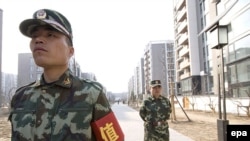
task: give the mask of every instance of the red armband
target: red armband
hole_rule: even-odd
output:
[[[111,110],[111,112],[102,118],[98,120],[91,123],[92,130],[93,130],[97,140],[100,141],[124,141],[124,135],[120,126],[113,112]]]

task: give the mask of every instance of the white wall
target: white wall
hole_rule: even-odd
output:
[[[209,106],[209,104],[211,104],[216,107],[215,108],[216,113],[218,113],[218,96],[217,95],[213,96],[187,96],[187,97],[189,101],[189,107],[184,109],[188,109],[192,110],[191,102],[192,103],[194,103],[194,110],[212,111]],[[231,113],[238,114],[237,105],[248,106],[250,106],[250,98],[227,98],[226,101],[226,111],[227,113]],[[239,114],[241,115],[245,115],[246,117],[246,109],[244,108],[239,108]],[[181,105],[183,106],[183,96],[179,96],[177,97]],[[221,110],[223,113],[223,100],[221,100]],[[178,103],[174,105],[176,106],[174,107],[180,107]],[[176,102],[176,99],[175,100]]]

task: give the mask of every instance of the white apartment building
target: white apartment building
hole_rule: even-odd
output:
[[[199,41],[197,34],[200,28],[200,17],[198,0],[174,0],[174,23],[175,39],[174,43],[176,54],[176,72],[177,90],[178,94],[187,95],[197,94],[201,89],[200,83],[201,81],[200,74],[201,70],[201,57],[202,59],[201,52],[201,44]]]
[[[138,99],[142,100],[143,98],[143,94],[145,94],[145,86],[144,71],[144,60],[145,59],[141,58],[140,59],[136,67],[135,66],[133,84],[134,84],[133,89],[134,94],[136,98],[137,99]]]
[[[40,67],[35,64],[33,57],[31,53],[19,53],[18,56],[18,71],[17,84],[17,88],[18,88],[25,85],[30,84],[30,83],[40,79],[41,76],[43,72],[43,68]]]
[[[250,98],[250,24],[249,20],[250,14],[250,1],[246,0],[215,0],[209,3],[209,11],[214,10],[218,12],[210,14],[210,22],[206,26],[201,32],[200,34],[206,34],[207,38],[207,45],[209,49],[216,50],[212,53],[216,52],[218,54],[215,54],[217,58],[223,58],[222,62],[218,64],[214,63],[214,66],[222,65],[223,67],[224,73],[221,77],[214,73],[214,81],[220,84],[223,84],[224,88],[221,92],[225,91],[226,97],[243,98]],[[219,77],[220,81],[216,81]],[[223,80],[223,75],[224,77],[224,83]],[[217,87],[217,92],[219,89]]]
[[[178,94],[186,95],[205,94],[214,94],[225,93],[230,97],[246,97],[250,92],[250,68],[249,61],[250,49],[249,44],[250,39],[249,36],[250,24],[247,19],[250,17],[249,2],[248,0],[174,0],[174,13],[175,35],[176,63],[176,78],[178,89]],[[218,43],[218,38],[220,41],[227,40],[223,43]],[[222,55],[220,48],[224,49]],[[221,31],[225,31],[223,36]],[[225,71],[222,74],[221,71]],[[219,87],[221,85],[224,87]]]
[[[175,67],[174,62],[174,56],[173,41],[153,41],[149,42],[144,51],[144,76],[145,82],[146,94],[150,93],[149,89],[149,85],[151,80],[161,80],[162,85],[162,89],[163,95],[168,96],[170,91],[169,89],[170,87],[170,83],[175,79],[171,79],[174,77],[174,72]]]
[[[17,88],[23,86],[40,79],[43,72],[43,68],[36,65],[33,58],[32,53],[19,53],[18,56],[18,71],[17,84]],[[80,77],[81,73],[80,65],[73,59],[75,58],[71,58],[70,62],[69,63],[69,68],[72,72],[75,75],[79,77]]]
[[[128,102],[130,100],[134,100],[134,94],[135,96],[134,91],[134,76],[131,76],[130,80],[129,78],[128,87],[128,93],[127,98],[128,96]]]

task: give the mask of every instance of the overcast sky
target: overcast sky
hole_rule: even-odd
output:
[[[20,22],[31,17],[36,10],[44,8],[52,9],[58,11],[67,17],[72,26],[76,60],[80,65],[83,72],[91,72],[95,74],[98,81],[102,83],[107,89],[108,91],[117,92],[125,92],[128,88],[128,82],[130,78],[134,73],[134,69],[139,62],[140,58],[143,57],[143,52],[146,46],[150,41],[163,40],[173,40],[174,36],[173,21],[173,16],[172,11],[173,7],[172,0],[74,0],[0,0],[0,7],[3,11],[3,32],[2,36],[3,44],[3,64],[2,62],[3,71],[6,72],[17,74],[17,54],[23,52],[30,52],[29,47],[29,43],[30,39],[22,35],[19,30],[19,26]]]

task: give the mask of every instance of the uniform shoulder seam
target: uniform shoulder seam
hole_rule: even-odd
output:
[[[94,81],[87,79],[81,79],[85,82],[91,84],[96,88],[100,90],[104,88],[102,84],[96,81]]]
[[[32,83],[19,87],[16,91],[17,92],[26,88],[34,84],[36,82],[32,82]]]

